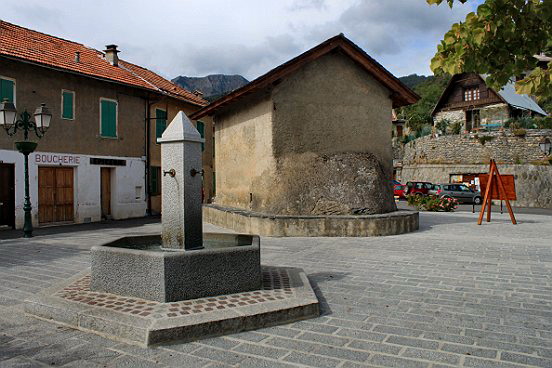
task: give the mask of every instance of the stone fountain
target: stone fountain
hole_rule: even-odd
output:
[[[285,323],[319,316],[319,302],[302,269],[261,266],[259,236],[225,233],[203,233],[201,193],[202,179],[201,144],[204,140],[184,113],[180,111],[160,138],[162,161],[162,233],[156,235],[128,236],[91,248],[91,268],[62,283],[44,291],[26,303],[25,310],[31,315],[111,338],[144,346],[173,340],[188,341]]]
[[[260,260],[259,236],[226,234],[202,233],[202,185],[201,136],[183,112],[179,112],[160,139],[162,159],[162,237],[126,237],[91,249],[92,260],[91,285],[92,290],[131,296],[163,302],[170,302],[260,289],[262,280]]]

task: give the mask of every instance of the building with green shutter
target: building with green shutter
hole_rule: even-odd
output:
[[[188,116],[199,109],[198,107],[184,101],[166,99],[152,105],[150,111],[150,143],[149,148],[151,180],[151,186],[150,207],[153,214],[161,213],[161,157],[160,146],[156,140],[160,138],[166,127],[174,118],[179,111],[184,111]],[[214,137],[212,119],[209,118],[192,121],[205,141],[202,145],[203,155],[203,198],[204,202],[210,202],[215,195],[214,188],[214,182],[215,170],[213,141]]]
[[[56,223],[79,223],[111,219],[120,219],[143,216],[151,211],[152,198],[159,192],[159,173],[156,169],[159,148],[155,138],[179,108],[189,113],[207,104],[203,99],[148,70],[119,58],[117,46],[109,44],[103,52],[76,43],[0,21],[0,98],[13,101],[19,112],[27,111],[31,113],[42,103],[46,103],[53,115],[49,131],[38,143],[37,150],[29,157],[30,191],[33,209],[32,215],[34,226]],[[0,130],[0,177],[7,178],[0,193],[0,225],[23,227],[23,156],[15,150],[14,143],[19,137],[10,137]]]

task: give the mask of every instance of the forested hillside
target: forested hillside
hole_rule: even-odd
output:
[[[424,125],[432,125],[432,120],[431,113],[438,100],[445,88],[450,78],[449,76],[420,76],[415,74],[399,78],[404,83],[414,90],[421,98],[417,103],[400,109],[397,113],[400,118],[407,120],[410,128],[415,131],[421,130]]]

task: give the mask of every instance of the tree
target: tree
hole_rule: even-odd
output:
[[[450,30],[445,34],[431,63],[431,69],[436,73],[447,73],[452,75],[463,72],[474,72],[487,75],[486,83],[498,91],[513,77],[518,77],[516,84],[516,92],[537,96],[540,101],[552,99],[552,63],[548,61],[547,68],[540,68],[534,55],[544,53],[552,54],[552,0],[486,0],[478,7],[476,12],[469,13],[464,22],[453,24]],[[469,0],[445,0],[452,8],[455,2],[465,3]],[[425,0],[430,4],[441,4],[444,0]]]
[[[443,91],[449,79],[442,76],[429,76],[424,78],[425,80],[415,86],[414,90],[421,98],[416,104],[403,107],[398,110],[398,115],[403,119],[407,120],[407,124],[410,129],[415,132],[420,132],[424,127],[433,125],[433,121],[431,113]],[[401,77],[401,82],[406,77]]]

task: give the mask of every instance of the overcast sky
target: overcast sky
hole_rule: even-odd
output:
[[[2,0],[0,19],[102,50],[105,45],[113,43],[119,45],[121,58],[153,70],[168,78],[173,78],[179,75],[200,76],[217,73],[240,74],[251,80],[336,34],[343,33],[394,74],[400,76],[414,73],[430,75],[429,63],[439,41],[452,23],[462,20],[481,0],[473,0],[452,10],[446,5],[430,6],[423,0],[157,0],[153,1],[135,0]]]

